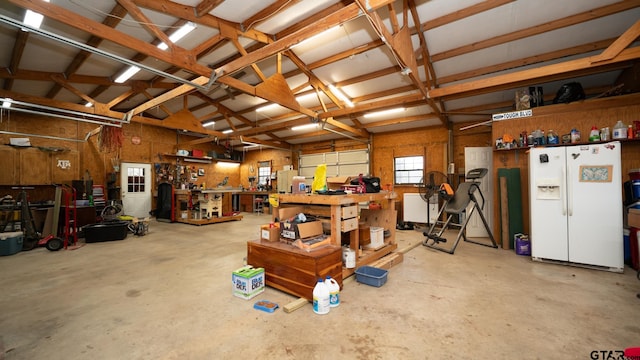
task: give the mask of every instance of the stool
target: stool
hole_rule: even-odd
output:
[[[261,197],[259,196],[254,199],[254,212],[257,213],[263,213],[263,205],[264,199]]]

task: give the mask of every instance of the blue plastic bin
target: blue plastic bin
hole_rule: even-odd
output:
[[[357,281],[372,286],[379,287],[385,284],[387,280],[388,271],[387,270],[374,267],[370,266],[360,266],[355,272]]]

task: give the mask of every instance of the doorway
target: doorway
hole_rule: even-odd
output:
[[[479,205],[483,207],[483,213],[489,225],[493,224],[493,200],[493,170],[492,172],[493,162],[492,158],[493,150],[491,147],[465,147],[465,174],[473,169],[480,168],[484,168],[488,169],[487,175],[480,180],[480,189],[484,198],[484,205],[480,196],[477,196]],[[466,236],[471,237],[489,237],[482,220],[478,214],[474,213],[471,218],[466,228]],[[467,213],[472,209],[469,206]]]
[[[136,217],[143,218],[148,216],[151,209],[151,165],[139,163],[123,163],[121,165],[121,182],[123,210],[124,214]]]

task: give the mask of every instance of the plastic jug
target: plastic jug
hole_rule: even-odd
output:
[[[347,247],[346,247],[344,248],[343,249],[343,262],[345,267],[350,269],[356,267],[356,260],[355,251]]]
[[[574,129],[571,130],[570,135],[570,141],[572,144],[580,142],[580,137],[581,139],[580,132],[580,131],[574,128]]]
[[[340,305],[340,294],[339,296],[340,288],[339,283],[334,279],[329,276],[327,276],[325,281],[325,285],[328,287],[330,294],[330,307],[336,307]]]
[[[317,314],[325,314],[329,313],[330,309],[330,293],[328,288],[322,279],[320,278],[316,284],[313,291],[313,311]]]
[[[626,139],[627,137],[627,128],[624,123],[620,120],[618,120],[613,129],[612,139]]]
[[[589,142],[601,141],[600,140],[600,132],[596,126],[592,126],[589,137]]]
[[[558,144],[559,142],[559,138],[555,131],[551,129],[550,129],[547,134],[547,144]]]

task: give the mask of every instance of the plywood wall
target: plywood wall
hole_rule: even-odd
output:
[[[287,150],[282,150],[266,148],[260,148],[244,152],[244,160],[240,167],[239,176],[237,184],[242,185],[245,189],[251,187],[247,177],[253,176],[257,177],[258,162],[271,161],[271,168],[272,172],[282,170],[284,166],[292,166],[297,169],[297,162],[294,166],[293,157],[293,151]],[[275,189],[276,184],[272,182],[271,186]]]
[[[625,124],[631,124],[635,120],[640,119],[640,94],[634,94],[621,96],[583,101],[567,104],[559,104],[534,108],[532,117],[494,122],[492,129],[492,136],[494,140],[506,134],[516,137],[525,129],[528,133],[536,129],[547,130],[552,129],[561,135],[567,134],[574,128],[580,130],[583,141],[587,141],[591,126],[612,128],[618,120],[622,120]],[[526,149],[500,150],[494,152],[494,179],[497,179],[497,168],[519,168],[522,177],[521,182],[522,207],[525,231],[529,232],[528,166],[528,155]],[[627,175],[630,169],[640,168],[640,139],[631,141],[624,141],[622,145],[622,177],[624,181],[629,179]],[[494,187],[494,205],[494,213],[499,215],[497,182]],[[500,229],[499,216],[495,216],[494,233]]]

